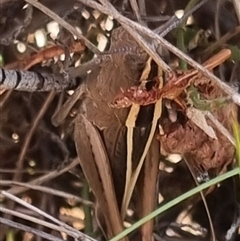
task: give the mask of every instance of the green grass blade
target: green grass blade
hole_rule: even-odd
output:
[[[239,122],[238,124],[235,120],[233,123],[233,130],[235,138],[236,146],[236,158],[238,167],[240,167],[240,127]],[[239,174],[240,176],[240,173]]]
[[[140,220],[132,225],[131,227],[118,234],[118,235],[114,237],[109,241],[117,241],[124,237],[139,227],[146,222],[153,218],[172,207],[186,199],[192,196],[209,187],[229,178],[239,174],[240,170],[240,167],[238,167],[211,180],[198,186],[183,194],[164,205],[159,208],[150,214]]]

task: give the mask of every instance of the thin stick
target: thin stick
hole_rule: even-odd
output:
[[[128,32],[136,41],[153,59],[165,72],[170,72],[171,69],[170,68],[160,57],[150,44],[140,35],[139,35],[137,31],[135,32],[133,32],[131,26],[124,21],[119,21]],[[113,13],[117,20],[119,20],[116,16],[120,13],[112,6],[108,0],[98,0],[113,12]],[[143,25],[138,24],[141,26]],[[121,13],[120,16],[122,16]]]
[[[185,12],[183,16],[179,19],[175,16],[169,20],[166,24],[167,27],[164,30],[164,28],[165,23],[161,29],[162,25],[159,29],[157,29],[153,32],[159,33],[161,37],[165,37],[168,33],[178,26],[184,22],[197,10],[201,7],[207,2],[210,0],[202,0],[193,7]]]
[[[52,19],[58,23],[71,33],[76,36],[80,39],[82,39],[85,41],[85,45],[94,53],[97,54],[101,53],[91,42],[78,31],[72,26],[59,16],[48,8],[41,4],[41,3],[34,0],[24,0],[28,3],[32,5],[36,8],[43,12],[43,13],[47,15]]]
[[[144,23],[141,18],[139,9],[138,4],[136,0],[131,0],[129,1],[132,9],[137,19],[137,20],[140,24],[144,24]]]
[[[209,55],[210,54],[220,46],[225,44],[225,43],[236,35],[240,33],[240,26],[237,26],[235,29],[231,30],[227,33],[224,35],[219,39],[201,52],[201,54],[205,56],[205,55]]]
[[[7,219],[3,218],[0,217],[0,223],[4,224],[11,227],[22,230],[29,233],[35,234],[35,235],[43,238],[48,240],[55,241],[64,241],[64,240],[54,236],[42,231],[40,231],[31,227],[15,222]]]
[[[79,165],[79,162],[78,157],[71,162],[64,168],[60,170],[57,169],[51,172],[33,180],[27,183],[31,185],[32,184],[39,185],[44,182],[46,182],[55,178],[58,176],[62,175],[63,173],[67,172],[76,166]],[[9,189],[8,188],[7,192],[12,194],[17,195],[22,193],[28,190],[30,188],[24,187],[14,187]],[[1,198],[1,194],[0,196]]]
[[[70,231],[64,228],[46,221],[42,220],[38,218],[27,215],[23,213],[12,210],[2,207],[0,207],[0,212],[7,214],[14,215],[12,216],[18,217],[22,219],[27,220],[33,223],[47,227],[53,230],[59,231],[60,232],[64,232],[69,235],[69,236],[74,237],[76,236],[75,232]]]
[[[153,119],[151,129],[143,152],[139,162],[133,173],[132,170],[132,152],[133,128],[135,125],[136,118],[136,114],[138,114],[140,106],[137,104],[133,104],[133,106],[132,106],[126,122],[126,126],[128,127],[127,139],[128,143],[127,148],[128,146],[127,155],[127,172],[126,183],[123,200],[121,210],[121,214],[124,219],[124,217],[127,209],[134,189],[136,183],[144,162],[146,156],[150,147],[156,128],[158,120],[161,116],[162,112],[162,99],[159,99],[156,103],[154,109]],[[141,79],[146,79],[148,76],[150,71],[151,65],[151,57],[148,61],[146,66],[142,74]],[[159,88],[162,88],[163,82],[162,75],[162,71],[160,68],[158,73],[160,81]]]
[[[240,4],[239,0],[233,0],[233,5],[234,3],[235,11],[238,19],[239,25],[240,23]]]
[[[29,188],[29,189],[36,190],[53,195],[61,197],[68,199],[72,199],[72,200],[80,202],[84,204],[85,205],[92,207],[94,206],[92,202],[85,200],[78,196],[73,195],[68,193],[51,188],[37,185],[27,183],[11,181],[12,180],[1,180],[0,184],[1,186],[6,185],[15,185],[17,186]]]
[[[51,91],[48,95],[45,101],[36,118],[28,134],[27,134],[22,147],[21,152],[18,159],[17,163],[16,168],[18,171],[21,171],[23,167],[24,158],[28,148],[30,144],[30,142],[35,131],[38,126],[39,123],[46,111],[49,105],[53,99],[55,95],[55,91]],[[22,172],[16,172],[13,178],[14,181],[18,181],[20,178],[21,180]]]
[[[62,227],[66,229],[75,233],[75,235],[74,233],[75,238],[83,237],[84,239],[85,235],[86,234],[84,234],[61,221],[57,219],[43,211],[30,204],[15,196],[3,190],[2,192],[1,190],[1,194],[6,197],[13,201],[14,201],[35,212],[52,221]],[[91,239],[90,236],[89,238]]]
[[[236,147],[236,143],[234,137],[232,135],[222,124],[211,112],[207,111],[202,111],[204,115],[208,117],[214,124],[221,133]]]
[[[199,193],[202,199],[204,207],[205,207],[206,212],[209,222],[209,224],[212,236],[212,240],[215,241],[216,241],[216,237],[211,216],[208,205],[206,199],[202,190]],[[194,174],[194,173],[191,167],[185,157],[183,157],[188,168],[193,178],[196,185],[197,186],[199,186],[199,184],[195,175]]]

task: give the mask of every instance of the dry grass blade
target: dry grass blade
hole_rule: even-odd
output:
[[[201,53],[205,56],[208,55],[212,52],[219,47],[223,45],[230,39],[239,34],[240,34],[240,26],[237,26],[235,29],[228,33],[227,33],[216,41],[216,42],[212,44]]]
[[[85,92],[86,88],[84,84],[81,84],[74,92],[74,93],[63,105],[63,106],[52,115],[51,121],[54,126],[58,126],[63,123],[63,122],[71,110],[74,105],[78,100],[82,98]]]
[[[73,232],[60,226],[52,224],[52,223],[42,220],[38,218],[33,217],[29,215],[27,215],[23,213],[15,211],[2,207],[0,207],[0,212],[7,214],[10,214],[12,216],[18,217],[22,219],[26,220],[39,225],[47,227],[53,230],[55,230],[59,232],[63,232],[69,235],[70,236],[74,237],[76,236],[75,232]]]
[[[139,109],[139,105],[137,104],[133,104],[126,122],[126,126],[128,127],[128,139],[127,139],[129,143],[128,148],[128,157],[127,161],[129,170],[127,168],[127,173],[126,184],[123,201],[121,211],[122,217],[124,217],[132,195],[135,186],[139,175],[141,170],[146,156],[153,139],[154,134],[156,130],[158,119],[160,118],[162,111],[162,99],[161,99],[156,102],[154,109],[152,124],[148,139],[144,148],[143,153],[137,166],[135,170],[133,172],[132,170],[131,163],[129,159],[130,157],[131,159],[131,146],[132,142],[130,138],[132,138],[133,135],[132,130],[133,132],[133,127],[135,124],[136,117],[136,113],[138,113]],[[149,72],[151,59],[150,58],[142,75],[140,79],[147,79]],[[160,81],[159,88],[161,88],[163,84],[163,80],[161,75],[160,73],[159,79],[160,77]]]
[[[239,1],[235,0],[233,0],[233,3],[235,7],[235,11],[238,18],[239,24],[240,22],[240,5]]]
[[[45,232],[41,231],[38,230],[33,228],[16,222],[0,217],[0,223],[1,223],[14,228],[25,231],[25,232],[32,233],[38,236],[46,239],[52,241],[63,241],[65,240],[56,237]]]
[[[206,212],[208,218],[211,231],[211,233],[212,237],[211,237],[213,241],[216,241],[216,236],[214,228],[213,223],[210,212],[208,206],[206,199],[204,195],[204,192],[202,191],[200,191],[200,195],[202,199]],[[188,163],[188,162],[184,156],[183,158],[185,159],[185,163],[186,163],[191,174],[193,178],[195,183],[196,183],[196,186],[199,186],[199,184],[195,175],[191,168],[191,167]]]
[[[133,143],[133,130],[135,126],[136,119],[140,109],[140,106],[137,104],[133,104],[129,113],[128,117],[126,121],[127,131],[127,161],[126,178],[124,194],[123,201],[122,200],[121,215],[123,219],[124,219],[132,193],[129,193],[129,190],[132,184],[133,185],[135,185],[135,183],[133,184],[131,181],[133,173],[132,166]]]
[[[25,187],[29,189],[36,190],[46,193],[61,197],[68,199],[72,199],[71,200],[80,202],[84,204],[85,205],[93,207],[93,203],[89,201],[85,200],[78,196],[73,195],[62,191],[59,191],[55,189],[47,187],[31,184],[26,183],[22,182],[16,182],[8,180],[1,180],[0,184],[1,186],[8,185],[6,186],[13,185],[19,186],[21,187]]]
[[[19,172],[16,172],[14,176],[13,180],[16,181],[20,180],[22,175],[21,170],[23,169],[23,166],[24,158],[30,144],[31,138],[32,140],[33,135],[39,124],[39,123],[43,117],[47,110],[56,93],[54,92],[56,91],[51,91],[48,95],[39,112],[29,132],[24,141],[22,149],[17,162],[17,170],[21,171]]]
[[[87,237],[86,235],[82,233],[68,225],[62,222],[48,214],[32,205],[24,201],[9,193],[5,191],[1,191],[1,195],[2,195],[10,199],[11,200],[16,202],[33,211],[37,213],[42,216],[43,216],[57,224],[61,227],[65,228],[65,229],[70,231],[74,233],[74,237],[77,238],[83,237],[81,238]],[[90,239],[91,241],[91,238]]]
[[[138,22],[142,24],[144,24],[144,23],[141,19],[140,13],[139,10],[138,4],[136,0],[130,0],[130,3],[136,17]]]
[[[147,155],[146,158],[143,168],[143,172],[142,179],[140,183],[139,187],[142,192],[140,198],[139,204],[142,216],[143,217],[147,216],[149,214],[155,209],[157,202],[157,195],[158,184],[157,179],[158,181],[159,167],[160,158],[160,154],[159,150],[160,150],[159,142],[156,137],[157,136],[154,136]],[[152,219],[147,222],[141,227],[142,240],[143,240],[147,241],[152,240],[153,235],[154,223],[154,219]],[[151,173],[151,175],[148,174]]]
[[[69,171],[78,165],[79,165],[79,161],[77,157],[76,159],[72,160],[67,166],[60,170],[55,170],[47,174],[43,175],[38,178],[35,179],[27,183],[30,185],[32,184],[35,185],[39,185],[42,183],[46,182],[55,178],[63,174],[64,173]],[[13,187],[9,189],[8,188],[7,192],[12,194],[14,195],[18,195],[24,192],[30,188],[24,187]]]
[[[133,132],[138,114],[140,109],[140,105],[138,104],[133,104],[130,110],[126,121],[127,131],[127,160],[126,177],[124,195],[122,203],[121,211],[121,215],[123,219],[124,219],[128,206],[132,193],[129,193],[129,189],[131,189],[131,185],[135,186],[135,182],[133,185],[131,182],[132,177],[133,173],[132,167],[133,141]],[[151,69],[151,64],[152,60],[153,59],[149,58],[143,71],[140,79],[145,81],[148,77],[150,73]]]

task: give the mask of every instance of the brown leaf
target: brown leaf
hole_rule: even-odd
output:
[[[185,156],[191,156],[190,163],[194,170],[196,175],[200,172],[214,169],[217,171],[221,170],[224,166],[228,164],[233,160],[234,154],[234,146],[230,143],[226,137],[225,137],[215,129],[218,139],[216,140],[209,138],[207,134],[193,123],[191,120],[187,120],[184,124],[176,123],[172,123],[168,120],[164,120],[163,128],[165,135],[160,136],[161,143],[165,151],[172,153],[178,153]]]

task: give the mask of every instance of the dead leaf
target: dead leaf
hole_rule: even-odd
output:
[[[202,111],[197,109],[193,107],[189,107],[188,109],[187,107],[186,113],[187,117],[196,125],[206,133],[209,137],[213,139],[217,139],[217,137],[214,130],[213,129],[207,122],[204,113]]]

